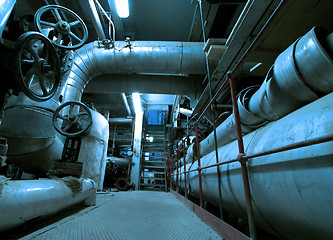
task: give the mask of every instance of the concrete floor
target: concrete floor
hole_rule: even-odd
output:
[[[171,193],[146,191],[132,191],[128,192],[119,192],[103,194],[97,194],[97,205],[87,208],[81,208],[74,212],[69,209],[66,216],[61,217],[49,224],[38,229],[33,230],[18,239],[43,239],[47,240],[56,239],[66,240],[75,239],[91,239],[95,240],[100,239],[104,240],[109,239],[115,240],[122,239],[136,240],[163,239],[196,239],[200,240],[211,239],[222,239],[210,227],[203,222],[192,212],[174,197]]]

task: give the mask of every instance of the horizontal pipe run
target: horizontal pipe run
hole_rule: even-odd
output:
[[[291,144],[282,147],[276,148],[270,150],[257,153],[249,155],[241,156],[239,157],[241,158],[234,159],[227,161],[214,164],[207,166],[202,167],[178,173],[173,173],[169,175],[175,175],[193,172],[196,171],[223,165],[240,161],[248,159],[253,159],[259,157],[268,155],[281,152],[295,149],[322,143],[326,142],[333,141],[333,134],[329,134],[324,136]]]
[[[50,215],[60,211],[71,206],[82,202],[86,206],[94,205],[96,200],[96,190],[94,182],[89,179],[78,179],[71,177],[55,180],[48,179],[32,180],[9,180],[3,177],[0,180],[0,232],[8,230],[18,226],[29,220]]]

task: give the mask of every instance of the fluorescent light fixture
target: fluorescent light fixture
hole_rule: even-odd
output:
[[[129,7],[128,0],[115,0],[116,7],[118,15],[121,18],[127,18],[129,15]]]
[[[142,110],[140,95],[139,93],[132,93],[132,97],[134,108],[136,114],[141,114],[143,113]]]

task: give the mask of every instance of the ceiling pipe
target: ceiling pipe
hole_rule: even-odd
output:
[[[92,78],[105,74],[142,74],[146,73],[153,74],[175,74],[184,75],[195,74],[202,75],[206,74],[205,59],[205,55],[203,51],[203,43],[199,42],[171,42],[139,41],[131,42],[130,48],[124,48],[125,42],[114,42],[117,49],[123,48],[120,52],[113,49],[104,49],[98,41],[87,44],[74,52],[75,58],[67,82],[66,89],[64,93],[64,102],[76,100],[80,101],[84,89]]]
[[[88,0],[89,6],[91,11],[90,12],[91,18],[97,34],[99,39],[106,39],[106,38],[98,13],[94,0]]]
[[[122,96],[123,102],[126,108],[128,116],[132,116],[132,114],[128,101],[125,93],[122,93]]]

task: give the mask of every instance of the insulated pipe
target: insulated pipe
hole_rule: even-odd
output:
[[[60,105],[59,96],[61,93],[61,89],[59,89],[53,98],[45,102],[36,102],[30,99],[21,93],[19,96],[13,96],[9,98],[4,110],[4,114],[0,128],[0,136],[6,138],[8,141],[8,145],[7,162],[13,163],[26,172],[41,175],[45,174],[53,164],[54,161],[60,159],[63,148],[63,144],[55,130],[52,123],[52,119],[55,109]]]
[[[97,9],[96,8],[96,4],[95,6],[94,0],[88,0],[89,6],[91,11],[90,12],[91,18],[95,29],[99,39],[101,40],[106,39],[106,37],[100,20]]]
[[[277,57],[273,66],[267,74],[263,83],[257,91],[252,90],[256,88],[248,88],[239,94],[238,104],[243,134],[248,133],[261,126],[269,121],[277,120],[302,106],[319,98],[315,92],[322,91],[321,94],[328,93],[333,91],[333,61],[329,53],[333,53],[333,33],[329,34],[321,29],[315,27],[305,35],[296,41]],[[217,136],[217,145],[220,147],[236,139],[234,116],[233,114],[216,128]],[[200,142],[200,152],[201,156],[205,155],[214,150],[214,133],[212,132],[207,138]],[[316,61],[312,64],[313,59]]]
[[[119,51],[112,49],[106,49],[97,42],[90,43],[75,51],[75,57],[73,65],[67,81],[67,85],[64,97],[64,101],[80,100],[85,87],[92,78],[105,74],[133,74],[137,73],[158,74],[206,74],[205,59],[205,55],[203,51],[203,43],[189,42],[162,42],[136,41],[131,43],[131,48],[126,47]],[[116,49],[121,49],[126,44],[123,42],[115,42]]]
[[[131,124],[133,123],[133,119],[129,118],[110,118],[109,121],[109,123],[114,124]]]
[[[332,169],[333,141],[302,148],[286,151],[249,160],[248,164],[250,185],[253,200],[256,225],[283,239],[333,239],[332,219],[333,209],[331,202],[333,195],[332,184],[333,174]],[[271,123],[244,136],[244,146],[248,155],[323,136],[333,132],[333,92],[326,96],[301,108],[277,121]],[[240,163],[236,162],[220,166],[224,210],[240,217],[246,217],[246,207]],[[203,199],[217,206],[219,205],[217,178],[216,168],[202,169],[202,179]],[[219,148],[219,162],[223,162],[237,158],[238,154],[237,140]],[[198,171],[187,174],[188,188],[193,196],[199,197]],[[201,167],[209,166],[216,163],[214,151],[201,158]],[[193,165],[189,164],[185,167],[190,170],[195,169],[199,166],[197,160]],[[184,186],[183,177],[180,177],[181,182],[180,187]]]
[[[0,25],[0,38],[2,38],[2,34],[4,30],[9,17],[13,9],[16,2],[16,0],[9,0],[11,1],[6,0],[2,0],[1,2],[0,0],[0,20],[1,18]]]
[[[18,226],[29,220],[50,215],[68,207],[82,202],[86,206],[94,205],[96,200],[96,189],[92,180],[88,179],[78,179],[70,177],[57,180],[44,179],[36,180],[20,180],[16,181],[12,180],[8,180],[3,177],[0,180],[0,232],[8,230]]]

